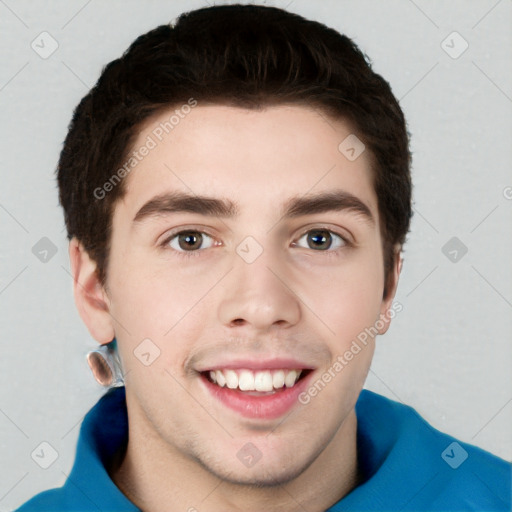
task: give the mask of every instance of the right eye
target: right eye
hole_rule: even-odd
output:
[[[161,245],[165,246],[169,246],[174,250],[181,252],[196,252],[203,249],[209,248],[213,246],[213,238],[203,232],[191,230],[186,230],[174,234]]]

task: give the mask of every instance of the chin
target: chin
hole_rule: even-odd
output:
[[[290,482],[299,476],[307,468],[288,468],[276,470],[269,470],[267,471],[263,468],[256,472],[247,471],[244,475],[232,473],[220,474],[216,473],[216,476],[221,479],[234,485],[257,488],[269,488],[281,486]]]
[[[258,488],[269,488],[281,486],[290,482],[302,474],[310,465],[312,461],[302,461],[294,460],[290,463],[275,461],[270,464],[264,464],[262,460],[258,461],[254,467],[246,468],[240,463],[233,465],[226,462],[206,463],[202,460],[198,459],[203,468],[221,480],[234,485]]]

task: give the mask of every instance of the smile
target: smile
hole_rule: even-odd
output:
[[[259,371],[252,371],[248,369],[232,370],[234,369],[224,369],[209,372],[209,377],[211,381],[221,387],[226,387],[230,389],[237,389],[245,391],[270,392],[284,388],[290,388],[294,386],[300,377],[302,369],[283,369]]]
[[[206,386],[207,392],[223,405],[245,417],[253,419],[267,420],[279,418],[288,412],[295,406],[299,405],[298,396],[306,388],[312,370],[304,368],[277,368],[252,370],[245,368],[219,368],[200,372],[201,382]]]

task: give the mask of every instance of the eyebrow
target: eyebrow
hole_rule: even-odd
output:
[[[138,223],[150,217],[156,217],[170,213],[183,212],[197,213],[201,215],[230,218],[238,215],[238,209],[232,201],[228,200],[188,194],[183,192],[171,192],[159,195],[151,199],[140,208],[133,219],[133,223]]]
[[[226,218],[232,218],[238,215],[239,209],[237,205],[230,200],[196,195],[176,191],[158,195],[146,202],[138,211],[133,219],[133,223],[139,223],[151,217],[157,217],[171,213],[189,212],[207,216]],[[371,224],[375,224],[375,220],[369,207],[361,200],[355,196],[343,190],[336,190],[313,195],[291,197],[284,205],[282,218],[294,218],[308,215],[333,211],[342,211],[346,210],[358,214]]]
[[[285,203],[283,217],[287,218],[291,218],[313,214],[334,211],[342,211],[346,210],[358,214],[371,224],[375,224],[375,220],[369,207],[361,200],[357,197],[343,190],[334,190],[334,191],[292,198]]]

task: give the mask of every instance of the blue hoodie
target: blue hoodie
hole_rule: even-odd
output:
[[[511,492],[512,466],[505,461],[476,447],[460,442],[430,426],[411,408],[364,389],[356,403],[358,462],[364,481],[326,512],[371,511],[511,511]],[[71,472],[63,487],[39,493],[19,508],[19,512],[101,511],[108,512],[134,512],[139,510],[116,486],[107,472],[108,462],[119,448],[128,442],[128,422],[125,398],[125,388],[110,389],[87,414],[81,427],[74,464]]]

